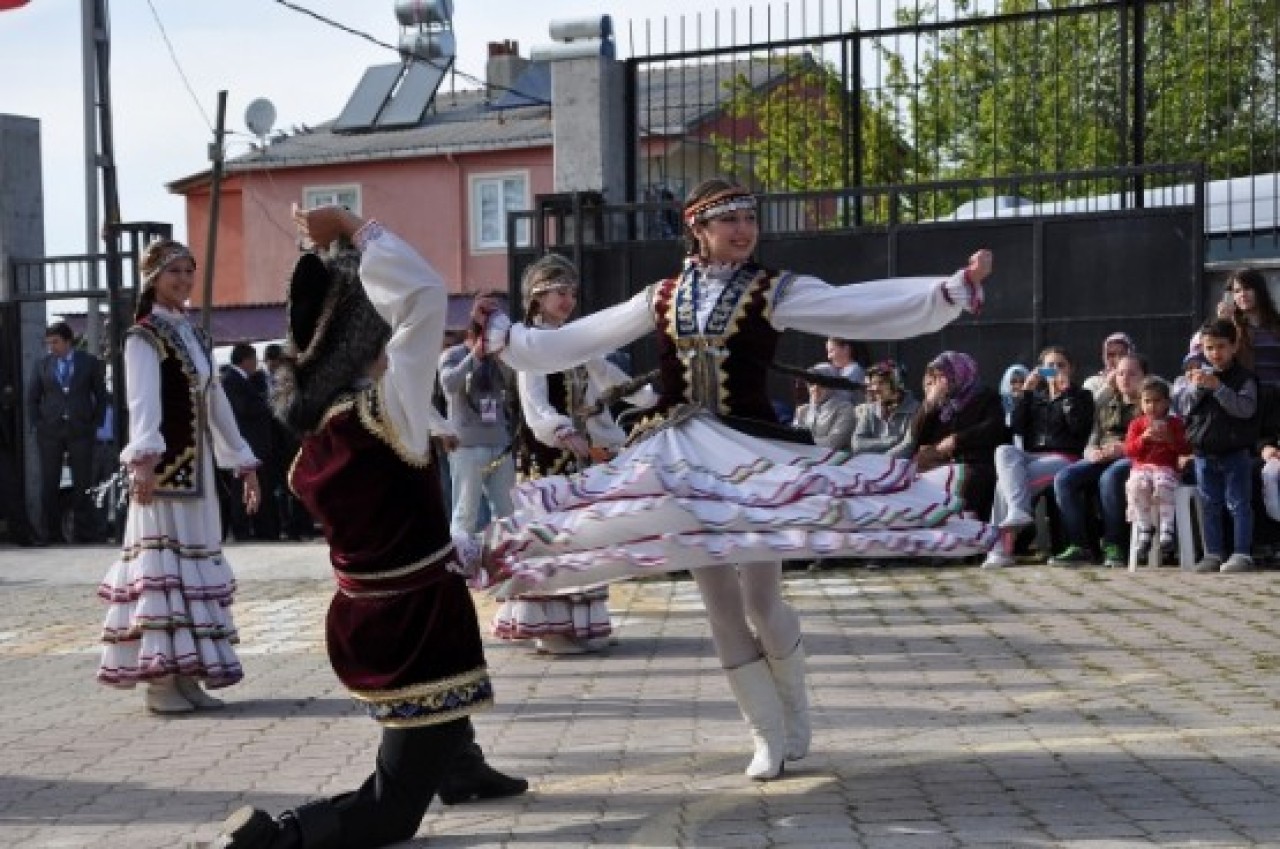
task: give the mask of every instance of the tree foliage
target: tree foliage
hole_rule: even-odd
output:
[[[999,21],[972,20],[967,27],[927,33],[918,45],[918,75],[903,54],[888,55],[896,101],[910,114],[910,137],[919,156],[912,167],[919,179],[969,178],[1104,168],[1138,163],[1204,161],[1212,178],[1276,169],[1276,58],[1280,27],[1275,0],[1186,0],[1142,4],[1143,49],[1141,98],[1136,98],[1136,5],[1092,9],[1078,2],[1053,0],[1050,7],[1073,10],[1071,14],[1039,14]],[[998,0],[996,14],[1044,11],[1045,0]],[[937,10],[921,9],[922,18]]]
[[[946,0],[958,26],[922,27],[913,36],[873,40],[863,48],[879,60],[872,80],[848,85],[833,66],[809,58],[789,60],[784,82],[754,90],[743,76],[730,83],[726,110],[733,118],[753,122],[756,131],[743,137],[713,139],[721,169],[738,173],[747,171],[765,191],[797,191],[852,187],[856,173],[844,151],[861,149],[860,185],[869,186],[1080,171],[1136,164],[1205,162],[1210,179],[1280,170],[1280,108],[1280,0],[1148,0],[1144,3],[1097,4],[1075,0],[987,0],[979,10],[973,0]],[[938,4],[923,1],[898,17],[902,24],[938,22]],[[853,97],[861,97],[860,148],[855,146],[845,116]],[[1043,201],[1073,187],[1028,182],[1025,193]],[[1135,62],[1137,6],[1144,22],[1142,63]]]

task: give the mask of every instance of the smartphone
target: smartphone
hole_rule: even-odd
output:
[[[1200,366],[1200,371],[1204,373],[1213,374],[1216,370],[1211,364],[1205,363]]]
[[[1043,366],[1036,369],[1036,370],[1040,377],[1047,379],[1052,379],[1056,377],[1058,373],[1057,368],[1050,366]]]

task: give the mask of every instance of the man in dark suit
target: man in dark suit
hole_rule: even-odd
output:
[[[64,457],[72,476],[73,541],[90,542],[101,540],[102,532],[87,489],[93,485],[92,474],[96,432],[103,422],[108,400],[101,360],[91,354],[74,349],[74,334],[66,322],[56,322],[47,328],[45,338],[48,354],[37,361],[26,390],[28,422],[35,431],[39,457],[43,537],[49,541],[62,538],[60,492]]]
[[[259,367],[255,348],[245,342],[234,346],[230,355],[230,364],[221,371],[223,389],[230,403],[240,432],[262,465],[257,469],[259,485],[264,496],[264,508],[251,517],[244,513],[240,479],[232,475],[228,481],[231,487],[230,511],[231,528],[237,539],[253,538],[264,541],[277,541],[280,536],[279,514],[269,497],[279,485],[273,446],[274,438],[273,415],[267,399],[267,376]]]

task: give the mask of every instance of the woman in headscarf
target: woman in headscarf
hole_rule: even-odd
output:
[[[1102,352],[1104,366],[1102,370],[1086,379],[1080,387],[1092,393],[1096,399],[1105,388],[1110,387],[1114,388],[1114,374],[1121,358],[1137,352],[1136,345],[1130,336],[1122,332],[1116,332],[1107,336],[1103,343]]]
[[[917,447],[915,457],[919,472],[938,480],[958,479],[960,494],[966,512],[979,517],[988,517],[992,510],[996,482],[995,453],[997,446],[1009,443],[1009,433],[1004,421],[1003,405],[997,392],[981,384],[976,362],[967,354],[946,350],[927,365],[924,380],[925,399],[912,426],[913,441]]]
[[[811,736],[799,616],[781,597],[781,559],[851,556],[976,553],[991,536],[985,523],[960,519],[958,498],[943,486],[911,480],[911,464],[870,455],[858,457],[795,443],[793,432],[777,423],[763,377],[785,328],[844,338],[899,338],[935,331],[982,302],[981,286],[991,269],[990,252],[979,251],[955,274],[836,287],[813,277],[768,269],[754,259],[759,236],[756,197],[734,182],[715,178],[697,186],[684,204],[688,257],[677,274],[647,287],[630,300],[552,330],[511,323],[491,302],[480,304],[491,348],[518,370],[553,372],[656,333],[662,392],[656,414],[637,428],[641,437],[612,460],[574,475],[527,482],[517,491],[518,510],[497,537],[495,555],[514,576],[514,590],[536,583],[562,586],[691,568],[702,596],[719,660],[754,739],[755,753],[745,773],[756,781],[779,777],[785,760],[806,756]]]
[[[195,259],[184,244],[160,239],[147,247],[140,264],[143,283],[133,325],[127,333],[124,349],[125,377],[129,415],[128,440],[119,457],[128,470],[130,499],[120,555],[99,586],[98,595],[110,604],[103,632],[104,649],[97,675],[101,683],[127,688],[146,683],[145,705],[152,713],[173,714],[223,706],[203,688],[222,688],[240,681],[244,672],[232,646],[239,640],[230,612],[236,582],[220,548],[222,534],[213,465],[235,470],[242,479],[246,512],[256,512],[260,497],[256,473],[259,463],[238,430],[233,411],[213,369],[210,339],[184,310],[194,285]]]
[[[1006,424],[1010,424],[1013,411],[1030,370],[1024,365],[1016,363],[1011,365],[1005,370],[999,385],[999,391],[1005,415]]]

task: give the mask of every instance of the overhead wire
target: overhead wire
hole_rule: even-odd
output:
[[[180,62],[163,22],[151,0],[146,1],[149,8],[174,65],[180,78],[206,125],[212,133],[214,127],[209,116],[195,91]]]

